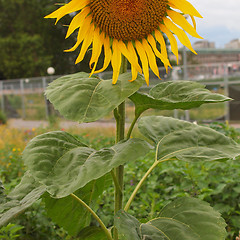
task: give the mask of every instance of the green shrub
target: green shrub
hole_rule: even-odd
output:
[[[5,114],[1,111],[0,112],[0,124],[6,124],[7,122],[7,118]]]
[[[12,240],[16,239],[20,236],[18,232],[24,227],[19,225],[14,224],[10,224],[10,222],[7,226],[0,228],[0,239],[7,240]]]

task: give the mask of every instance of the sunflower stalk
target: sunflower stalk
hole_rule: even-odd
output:
[[[115,169],[115,174],[117,182],[117,184],[115,184],[115,199],[114,210],[115,216],[119,210],[123,208],[123,198],[124,180],[123,182],[124,174],[124,167],[125,166],[121,165]],[[125,138],[125,101],[124,100],[118,107],[114,114],[116,121],[116,144]],[[127,59],[122,55],[121,73],[123,73],[127,72]],[[118,232],[115,226],[114,231],[114,240],[118,240]]]

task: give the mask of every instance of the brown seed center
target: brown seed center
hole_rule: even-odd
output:
[[[126,41],[141,39],[145,37],[159,27],[159,23],[163,20],[162,19],[165,15],[167,8],[167,0],[90,0],[90,7],[92,15],[93,21],[97,26],[109,36],[116,39]]]

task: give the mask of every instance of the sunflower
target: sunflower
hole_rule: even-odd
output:
[[[156,76],[160,78],[158,68],[156,62],[156,57],[162,61],[167,71],[171,66],[168,59],[168,55],[163,35],[165,33],[169,40],[173,54],[178,58],[178,51],[177,42],[174,36],[177,36],[180,42],[194,53],[197,54],[192,47],[189,39],[185,32],[197,38],[201,38],[196,31],[196,23],[194,17],[201,17],[197,10],[186,0],[71,0],[71,1],[50,14],[45,18],[56,18],[56,23],[64,16],[71,13],[76,12],[68,28],[66,39],[78,28],[78,32],[76,44],[70,49],[64,51],[74,51],[81,43],[81,50],[76,60],[76,64],[82,61],[89,47],[91,47],[92,53],[89,65],[92,70],[91,75],[104,71],[111,62],[113,70],[113,85],[117,82],[120,71],[122,56],[125,56],[131,65],[132,79],[129,81],[134,81],[139,73],[143,72],[147,84],[149,84],[149,66]],[[101,70],[96,70],[98,60],[102,51],[104,51],[104,62]],[[192,20],[192,25],[185,19],[184,14],[189,15]],[[158,48],[157,41],[160,47]]]

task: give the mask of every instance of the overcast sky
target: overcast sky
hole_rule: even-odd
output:
[[[199,34],[207,40],[214,41],[217,47],[224,47],[224,43],[225,44],[235,38],[240,38],[240,0],[189,0],[200,13],[203,17],[203,19],[197,18],[197,29]],[[191,39],[192,43],[197,40]]]

